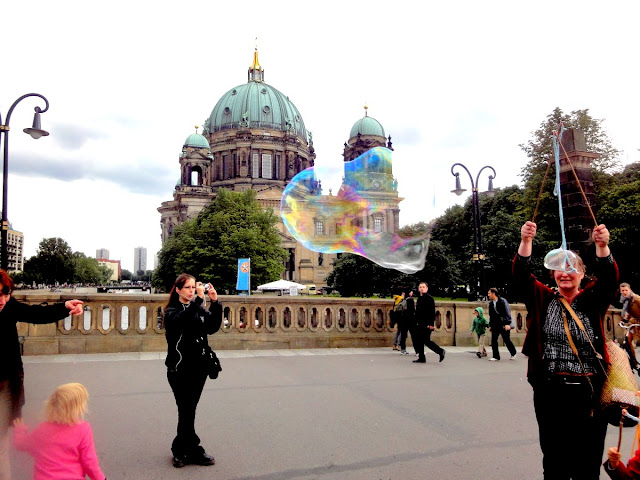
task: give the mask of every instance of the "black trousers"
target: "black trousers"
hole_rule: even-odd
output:
[[[593,409],[592,390],[585,377],[576,379],[583,382],[575,384],[576,377],[561,377],[555,379],[540,381],[534,388],[533,402],[538,423],[540,444],[543,455],[544,480],[594,480],[599,479],[603,455],[605,438],[608,422]]]
[[[491,343],[493,358],[500,360],[500,355],[498,347],[498,339],[500,335],[502,335],[503,341],[508,350],[512,356],[516,354],[516,350],[513,344],[510,339],[510,330],[506,330],[504,327],[500,326],[495,327],[491,325]]]
[[[443,349],[434,342],[430,338],[433,331],[425,326],[417,326],[415,330],[418,338],[417,339],[412,337],[416,351],[421,359],[425,358],[424,347],[426,346],[431,350],[439,355],[442,353]]]
[[[172,443],[171,449],[175,457],[197,456],[205,451],[200,445],[200,439],[195,431],[195,418],[196,410],[207,376],[207,372],[196,368],[196,371],[178,372],[167,371],[167,378],[172,389],[178,410],[178,419],[177,434]]]
[[[400,346],[401,350],[406,350],[406,341],[408,333],[409,325],[408,327],[408,322],[404,319],[399,322],[398,323],[398,327],[400,331]]]

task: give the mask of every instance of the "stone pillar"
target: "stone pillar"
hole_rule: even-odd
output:
[[[586,151],[586,143],[584,133],[581,129],[565,129],[562,138],[562,145],[565,149],[560,151],[560,177],[567,247],[584,256],[589,245],[591,233],[594,227],[594,221],[576,180],[577,176],[591,208],[595,208],[595,198],[591,163],[595,159],[600,158],[600,154]],[[575,176],[571,168],[571,164],[575,172]]]

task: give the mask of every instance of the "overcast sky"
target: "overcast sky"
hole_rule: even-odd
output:
[[[318,165],[338,164],[352,125],[368,111],[392,137],[394,173],[400,185],[402,225],[432,219],[468,197],[451,195],[455,180],[449,171],[454,162],[463,162],[474,175],[487,163],[496,168],[495,187],[522,184],[518,173],[528,160],[519,147],[557,106],[566,112],[586,108],[601,120],[615,147],[624,151],[622,163],[640,161],[638,74],[640,2],[632,1],[503,1],[394,2],[360,1],[334,3],[263,1],[223,2],[187,1],[168,4],[137,1],[85,2],[9,1],[1,7],[0,28],[4,42],[0,64],[0,111],[3,123],[11,103],[25,93],[36,92],[48,97],[50,109],[42,115],[42,125],[51,135],[35,141],[21,130],[31,125],[36,99],[22,100],[10,120],[8,215],[13,227],[25,234],[25,257],[33,256],[42,238],[61,237],[75,250],[94,257],[96,248],[107,248],[123,267],[132,271],[134,246],[149,249],[149,269],[160,246],[160,203],[170,199],[179,174],[178,158],[185,138],[204,122],[221,96],[231,88],[246,83],[256,39],[266,82],[288,96],[298,109],[314,140]],[[487,175],[482,175],[479,189],[486,189]],[[471,189],[469,179],[463,176],[463,188]]]

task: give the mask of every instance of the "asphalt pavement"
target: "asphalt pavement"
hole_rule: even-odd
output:
[[[170,447],[175,431],[178,412],[165,375],[164,354],[108,354],[25,357],[26,423],[32,426],[39,420],[43,403],[57,385],[74,381],[83,383],[90,392],[88,419],[92,425],[97,450],[103,470],[110,480],[126,479],[325,480],[509,479],[536,480],[543,478],[531,387],[526,381],[526,359],[520,355],[512,362],[505,349],[500,363],[477,358],[472,347],[448,347],[445,360],[439,364],[437,354],[427,353],[427,364],[413,364],[414,355],[403,356],[390,349],[351,349],[218,351],[223,370],[217,380],[208,380],[197,411],[196,429],[206,450],[216,458],[216,466],[173,468]],[[14,480],[32,479],[32,460],[25,453],[12,452]],[[622,448],[623,459],[629,456],[634,429],[625,429]],[[617,429],[609,427],[606,446],[617,444]]]

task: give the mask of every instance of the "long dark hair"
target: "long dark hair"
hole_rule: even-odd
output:
[[[187,281],[191,279],[195,281],[195,277],[185,273],[183,273],[178,276],[173,285],[170,291],[169,295],[169,299],[165,307],[165,311],[172,303],[179,301],[179,296],[176,289],[182,289]]]

